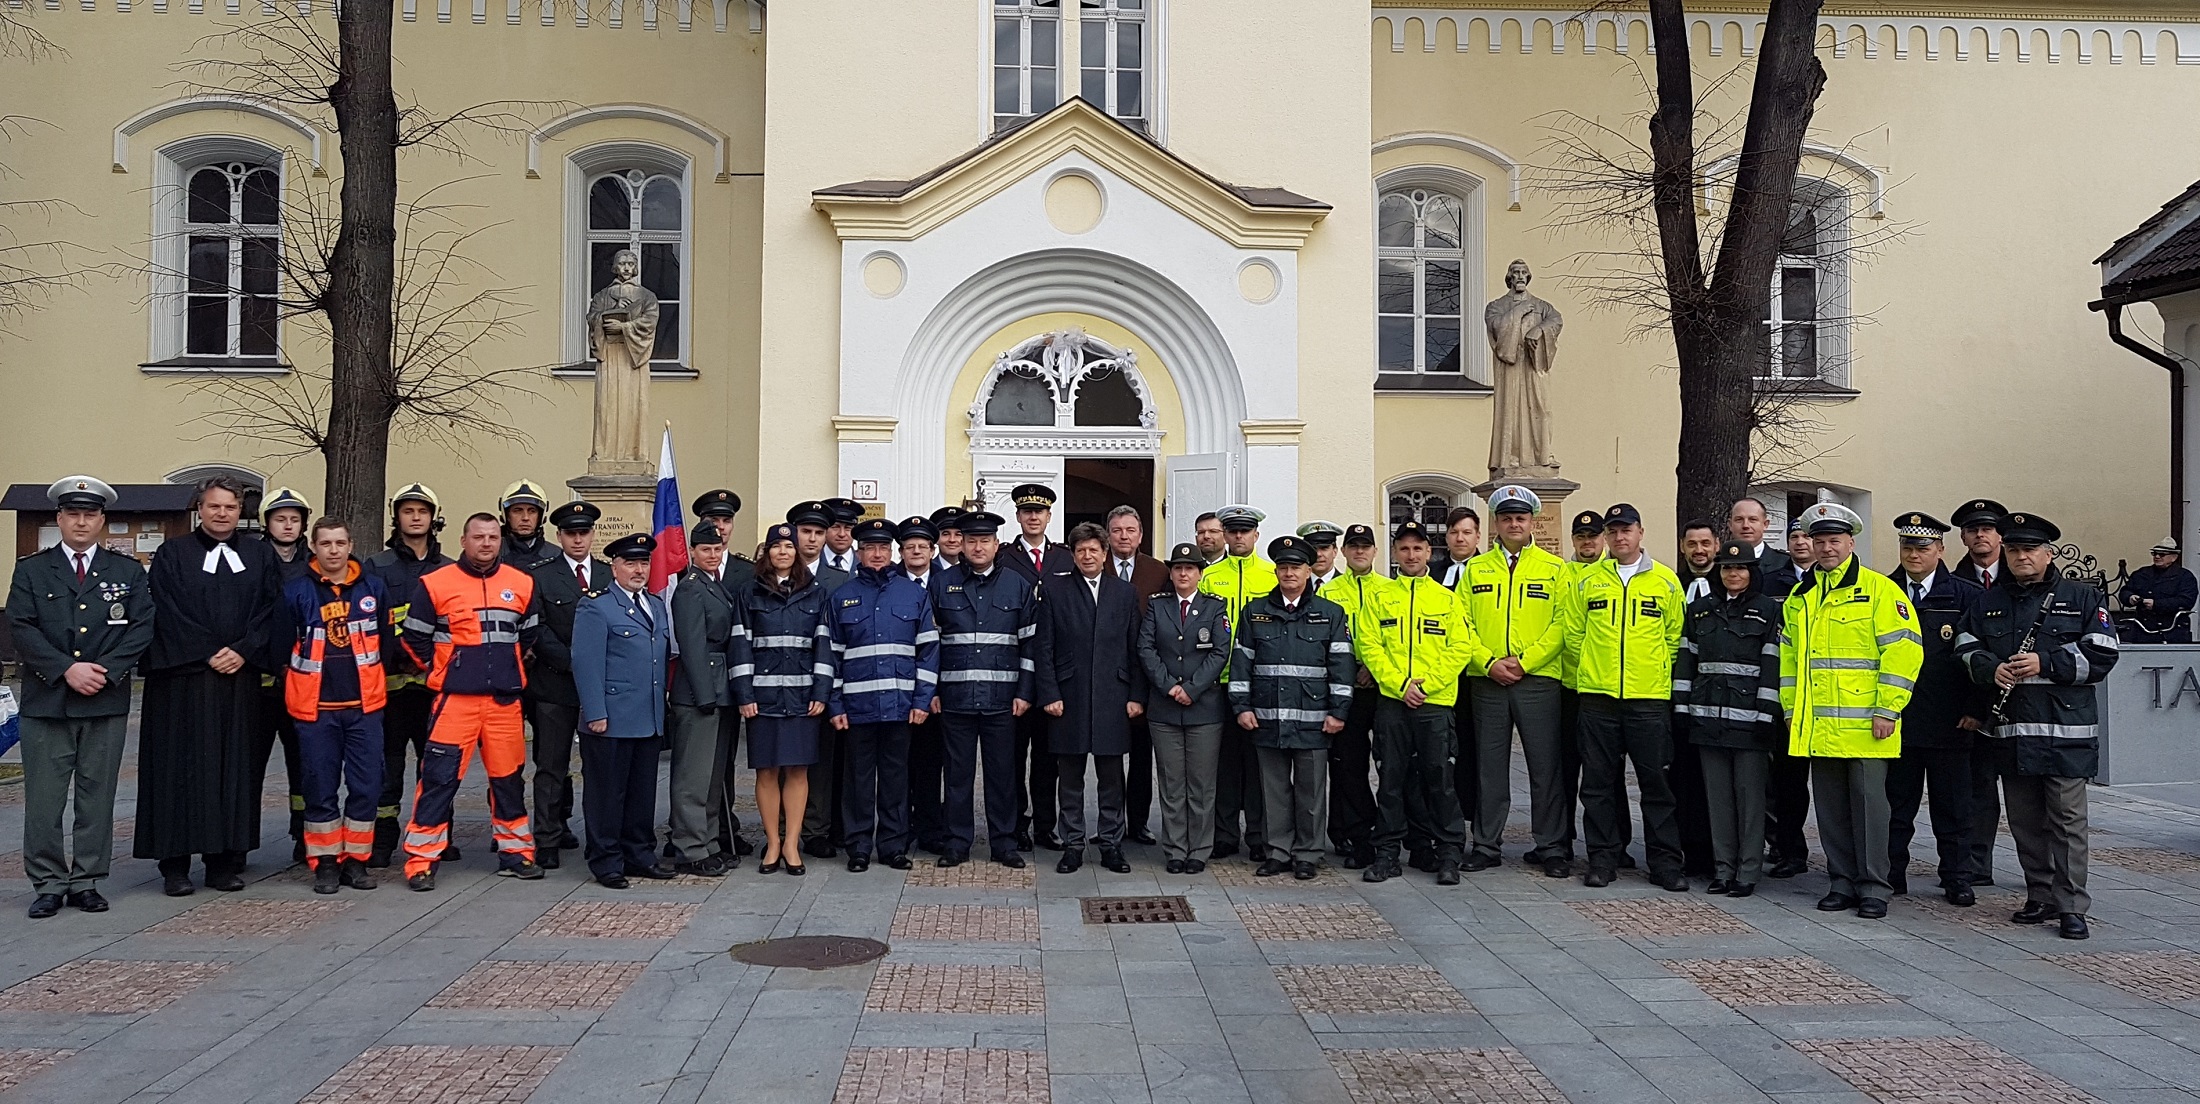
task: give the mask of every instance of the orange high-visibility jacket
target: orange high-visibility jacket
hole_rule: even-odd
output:
[[[323,663],[332,638],[339,649],[348,648],[357,671],[360,710],[376,712],[386,705],[386,683],[382,654],[389,598],[379,577],[364,574],[358,561],[351,561],[342,579],[329,580],[313,566],[284,587],[284,607],[295,630],[285,678],[285,706],[290,716],[299,721],[317,721],[322,703]]]
[[[429,672],[427,686],[438,693],[510,696],[519,694],[526,685],[522,657],[538,626],[533,601],[533,577],[511,565],[499,563],[482,572],[463,559],[425,574],[409,604],[402,639],[406,651]]]

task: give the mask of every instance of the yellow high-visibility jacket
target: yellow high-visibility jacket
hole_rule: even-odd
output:
[[[1653,559],[1623,584],[1616,561],[1606,558],[1580,568],[1565,606],[1567,649],[1572,657],[1576,690],[1623,699],[1671,699],[1673,662],[1683,634],[1686,602],[1683,587],[1674,571]]]
[[[1408,681],[1419,679],[1428,703],[1447,707],[1456,704],[1460,674],[1471,664],[1479,662],[1486,668],[1490,656],[1468,622],[1464,600],[1436,580],[1425,575],[1396,578],[1380,591],[1369,590],[1369,602],[1355,623],[1354,654],[1368,670],[1381,694],[1402,701]]]
[[[1789,720],[1789,755],[1835,758],[1896,758],[1901,751],[1900,714],[1911,698],[1925,657],[1915,611],[1898,585],[1880,572],[1865,570],[1854,556],[1831,572],[1809,571],[1783,605],[1785,639],[1781,651],[1781,705]],[[1886,740],[1873,739],[1872,724],[1874,716],[1896,722],[1895,734]]]
[[[1469,559],[1456,589],[1466,599],[1468,620],[1490,655],[1480,663],[1468,666],[1468,675],[1488,675],[1488,665],[1503,657],[1517,657],[1527,675],[1559,676],[1564,654],[1564,620],[1561,607],[1569,567],[1557,556],[1531,543],[1519,555],[1517,563],[1509,565],[1502,545]]]
[[[1277,587],[1277,581],[1274,565],[1255,553],[1244,556],[1227,556],[1203,569],[1199,590],[1204,593],[1223,599],[1226,605],[1230,624],[1235,626],[1244,607],[1251,602],[1267,595]]]
[[[1564,573],[1561,578],[1562,592],[1561,607],[1565,605],[1566,595],[1570,595],[1578,583],[1581,573],[1597,561],[1584,562],[1572,559],[1563,560]],[[1562,644],[1558,673],[1563,686],[1570,690],[1578,690],[1574,666],[1574,658],[1571,650]],[[1560,615],[1563,621],[1563,607]]]
[[[1355,641],[1374,631],[1374,625],[1367,617],[1376,595],[1397,585],[1396,581],[1373,570],[1363,575],[1356,575],[1348,569],[1321,587],[1319,595],[1336,603],[1344,610]]]

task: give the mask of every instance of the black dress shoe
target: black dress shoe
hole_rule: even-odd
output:
[[[1591,866],[1583,878],[1584,886],[1592,888],[1601,888],[1610,886],[1614,880],[1615,874],[1613,869]]]
[[[836,856],[837,849],[831,842],[822,838],[814,838],[804,842],[802,846],[803,853],[817,858],[832,858]]]
[[[792,876],[805,876],[807,868],[805,864],[790,862],[783,862],[782,867],[787,875]]]
[[[1478,852],[1467,855],[1465,859],[1460,865],[1465,872],[1477,872],[1502,865],[1503,861],[1501,855],[1496,855]]]
[[[2011,919],[2013,923],[2029,925],[2042,923],[2055,913],[2051,904],[2035,901],[2028,901],[2024,907],[2012,915]]]
[[[1968,881],[1971,886],[1996,886],[1992,871],[1969,874]]]
[[[1177,859],[1168,859],[1165,864],[1165,872],[1174,875],[1184,873],[1184,861]]]
[[[1102,848],[1100,853],[1102,866],[1109,871],[1117,873],[1130,873],[1132,866],[1119,848]]]
[[[1312,861],[1299,861],[1294,863],[1293,870],[1293,877],[1297,880],[1312,880],[1318,876],[1318,866]]]
[[[1705,885],[1705,893],[1713,895],[1726,895],[1731,888],[1729,882],[1724,879],[1714,878]]]
[[[1280,859],[1269,859],[1259,864],[1254,872],[1256,877],[1272,877],[1292,872],[1292,864],[1288,861]]]
[[[1859,918],[1868,919],[1884,919],[1888,912],[1888,902],[1884,899],[1872,897],[1866,897],[1861,900],[1856,908],[1855,913]]]
[[[1944,895],[1950,904],[1956,907],[1965,908],[1973,907],[1976,903],[1976,894],[1968,885],[1960,885],[1945,887]]]
[[[2089,929],[2087,919],[2084,915],[2075,913],[2062,913],[2058,933],[2063,939],[2082,940],[2089,938]]]
[[[852,873],[861,873],[867,871],[871,864],[871,858],[867,855],[853,853],[846,859],[846,869]]]
[[[732,853],[736,856],[746,856],[754,853],[755,845],[749,840],[744,837],[736,835],[733,839]]]
[[[1394,876],[1391,871],[1395,865],[1394,861],[1378,858],[1363,869],[1361,875],[1362,881],[1368,883],[1379,883],[1385,881]]]
[[[967,853],[963,852],[950,850],[942,854],[936,861],[936,866],[940,868],[951,868],[959,866],[968,861],[969,857]]]
[[[996,855],[993,860],[1000,865],[1012,869],[1025,869],[1028,863],[1021,851],[1007,853],[1003,855]]]
[[[906,852],[888,855],[882,860],[887,867],[897,870],[911,870],[914,862]]]
[[[782,864],[778,859],[758,865],[758,873],[766,875],[776,873],[781,869]]]
[[[1652,883],[1667,891],[1684,893],[1689,891],[1690,887],[1688,878],[1680,871],[1668,871],[1662,874],[1652,874],[1648,880]]]
[[[1128,833],[1128,838],[1130,842],[1146,846],[1153,846],[1157,844],[1157,840],[1154,834],[1143,828]]]
[[[1567,858],[1550,858],[1543,861],[1543,872],[1546,877],[1557,879],[1567,878],[1571,876],[1571,860]]]
[[[1239,844],[1235,842],[1222,842],[1218,841],[1212,845],[1209,858],[1213,860],[1219,860],[1236,855],[1240,849]]]
[[[604,888],[616,890],[624,890],[629,888],[630,884],[626,876],[620,873],[597,875],[596,880]]]
[[[1728,896],[1736,898],[1753,896],[1756,888],[1756,883],[1732,883],[1728,890]]]
[[[1271,848],[1265,845],[1249,847],[1246,852],[1248,860],[1256,864],[1265,863],[1271,859]]]
[[[538,849],[536,862],[539,867],[546,870],[558,869],[561,863],[560,852],[556,847]]]
[[[1455,886],[1461,883],[1461,863],[1450,860],[1439,862],[1435,880],[1439,886]]]
[[[668,880],[677,876],[673,870],[660,864],[655,864],[645,867],[627,867],[624,872],[628,877],[638,877],[653,880]]]
[[[209,888],[222,892],[235,892],[243,890],[246,884],[241,875],[234,872],[225,872],[217,875],[211,874],[207,876],[206,883]]]
[[[1799,875],[1808,871],[1809,867],[1807,860],[1795,859],[1784,859],[1774,864],[1766,873],[1768,877],[1779,879],[1785,879]]]
[[[110,904],[95,887],[69,893],[66,898],[66,904],[86,913],[103,913],[110,910]]]
[[[1204,873],[1207,868],[1207,861],[1199,859],[1186,859],[1184,863],[1184,873],[1194,875]]]
[[[1083,847],[1073,850],[1065,850],[1063,856],[1059,861],[1056,868],[1058,873],[1067,874],[1072,873],[1080,869],[1084,862]]]
[[[1372,860],[1372,856],[1364,854],[1355,847],[1341,850],[1342,857],[1341,864],[1345,869],[1352,870],[1364,869]]]
[[[672,868],[675,874],[708,877],[721,877],[726,873],[723,864],[714,864],[705,859],[705,861],[689,862],[683,861],[675,863]]]
[[[32,919],[40,919],[49,918],[57,914],[63,906],[64,898],[62,894],[46,893],[37,896],[27,910],[27,916]]]
[[[1036,841],[1038,847],[1053,851],[1065,851],[1065,845],[1056,831],[1049,830],[1037,836]]]
[[[1817,911],[1827,912],[1846,911],[1859,907],[1859,899],[1851,895],[1834,892],[1829,892],[1816,903]]]
[[[1028,826],[1017,830],[1013,835],[1019,851],[1027,853],[1034,850],[1035,844]]]

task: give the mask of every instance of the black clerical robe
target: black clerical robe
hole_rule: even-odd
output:
[[[266,542],[232,537],[223,547],[200,530],[166,541],[154,556],[149,575],[155,610],[155,639],[147,657],[140,746],[139,785],[133,853],[138,858],[159,859],[249,851],[259,846],[261,764],[251,763],[261,699],[259,682],[278,612],[283,566]],[[247,665],[231,676],[216,673],[207,661],[225,647],[244,657]]]

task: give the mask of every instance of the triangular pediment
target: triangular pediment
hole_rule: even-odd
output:
[[[813,204],[830,218],[840,239],[912,240],[949,221],[1070,153],[1078,153],[1239,247],[1297,249],[1331,206],[1279,187],[1252,187],[1228,183],[1206,172],[1081,99],[1074,98],[921,175],[903,180],[868,180],[814,191]]]

